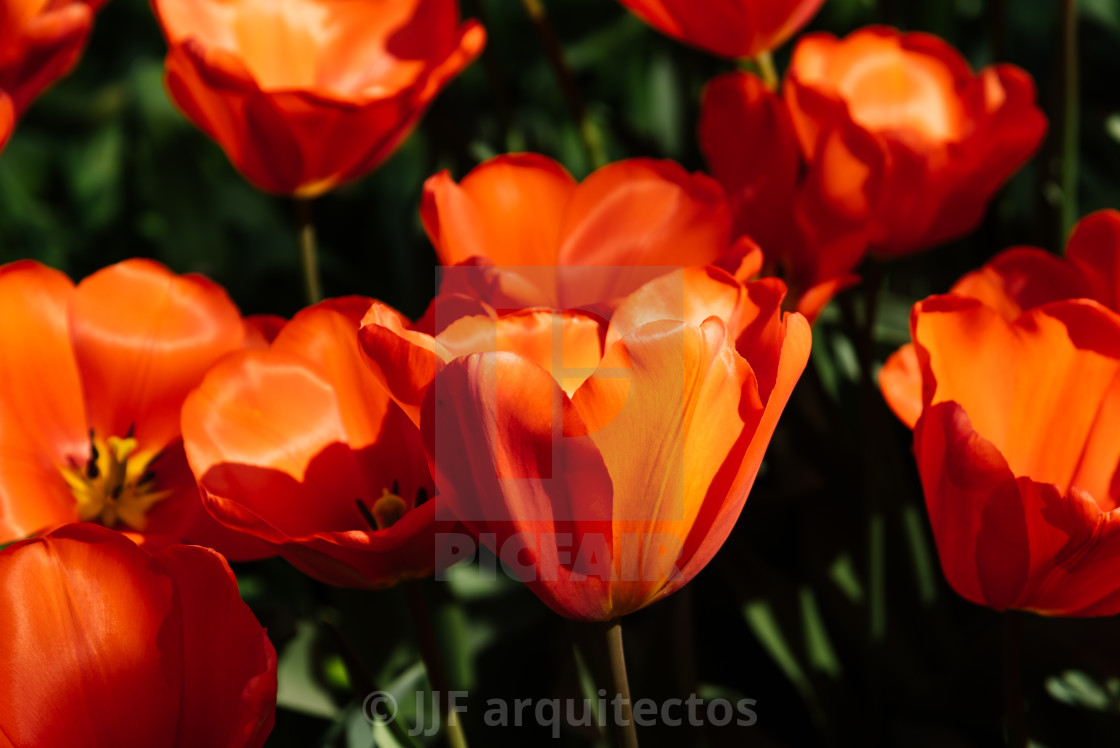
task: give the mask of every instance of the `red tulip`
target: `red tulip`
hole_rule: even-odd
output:
[[[151,554],[110,529],[85,524],[65,526],[45,537],[20,542],[0,552],[0,743],[6,746],[82,746],[86,748],[196,748],[260,748],[274,725],[277,686],[276,655],[267,635],[239,596],[236,580],[223,558],[211,550],[190,546],[170,546]]]
[[[833,255],[851,270],[867,250],[879,257],[892,257],[918,251],[967,233],[979,222],[988,203],[1000,186],[1031,156],[1045,134],[1046,120],[1035,104],[1034,84],[1028,74],[1013,66],[995,65],[974,74],[964,59],[945,42],[932,35],[876,27],[859,30],[841,41],[827,34],[808,35],[799,41],[786,77],[785,96],[809,171],[796,201],[801,221],[814,232],[809,241],[809,250],[823,257]]]
[[[663,33],[684,42],[728,58],[742,58],[753,57],[778,47],[812,19],[825,0],[720,0],[705,2],[690,0],[619,0],[631,11]]]
[[[420,215],[442,265],[468,265],[445,273],[444,290],[478,295],[497,307],[609,307],[647,281],[676,267],[720,263],[736,270],[748,248],[731,246],[731,217],[720,186],[704,174],[690,174],[671,161],[633,159],[606,165],[578,184],[557,162],[535,154],[502,155],[483,163],[456,184],[446,170],[426,180]]]
[[[170,48],[166,63],[168,91],[189,119],[220,144],[237,169],[261,190],[311,198],[375,169],[401,144],[440,90],[481,52],[486,32],[475,21],[460,25],[456,0],[394,0],[374,3],[301,0],[279,4],[257,0],[152,0]]]
[[[105,0],[0,0],[0,147],[4,139],[4,97],[9,98],[12,111],[8,116],[9,120],[22,113],[45,89],[72,69],[80,57],[91,29],[94,15]]]
[[[780,266],[794,298],[796,310],[813,322],[835,293],[859,280],[849,272],[858,261],[834,251],[818,255],[809,244],[811,233],[804,231],[794,209],[795,197],[806,167],[800,154],[795,131],[784,101],[757,77],[740,71],[717,76],[704,88],[698,129],[700,144],[712,174],[724,188],[734,219],[734,235],[747,235],[759,243],[771,267]]]
[[[10,541],[73,521],[92,521],[122,529],[177,537],[226,549],[227,538],[202,510],[197,489],[183,454],[179,423],[181,402],[215,360],[244,344],[245,327],[237,310],[221,288],[200,276],[178,276],[152,261],[130,260],[96,272],[75,287],[64,274],[26,260],[0,267],[0,431],[0,543]]]
[[[418,429],[386,395],[364,362],[357,341],[359,322],[373,300],[354,297],[327,301],[302,311],[282,328],[269,349],[245,351],[227,357],[213,368],[183,405],[183,435],[187,457],[201,486],[206,507],[223,526],[263,543],[306,573],[330,584],[363,587],[389,586],[402,578],[431,574],[436,558],[434,504],[421,502],[434,492]]]
[[[982,270],[963,278],[948,296],[931,297],[915,306],[911,319],[912,345],[891,357],[880,376],[884,394],[897,415],[915,428],[914,449],[943,569],[953,589],[969,600],[998,609],[1016,608],[1054,615],[1088,616],[1120,613],[1120,533],[1120,484],[1115,480],[1120,459],[1120,315],[1091,298],[1117,299],[1120,213],[1101,213],[1084,220],[1071,238],[1066,261],[1033,249],[1009,249]]]
[[[624,299],[608,323],[582,312],[527,309],[501,315],[461,317],[433,336],[408,328],[394,311],[374,304],[363,323],[360,342],[381,382],[424,433],[439,492],[439,506],[488,546],[557,613],[578,620],[607,620],[637,610],[678,590],[707,564],[725,540],[740,513],[782,409],[809,356],[809,327],[801,315],[780,313],[784,286],[774,278],[744,285],[718,268],[696,267],[660,276]]]
[[[1077,224],[1069,238],[1064,260],[1043,250],[1029,247],[1012,248],[1001,253],[981,269],[965,276],[954,285],[949,293],[977,299],[1009,321],[1013,321],[1026,311],[1055,301],[1081,298],[1092,299],[1120,313],[1120,211],[1106,210],[1092,214]],[[891,406],[900,419],[913,429],[920,415],[922,406],[921,370],[913,344],[906,344],[889,358],[880,373],[880,384]]]

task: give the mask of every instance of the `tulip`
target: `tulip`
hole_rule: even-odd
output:
[[[1071,237],[1066,260],[1029,248],[1007,250],[982,269],[961,279],[949,295],[932,297],[916,305],[911,316],[912,344],[890,357],[880,377],[890,407],[914,430],[914,449],[942,566],[952,587],[968,600],[1001,610],[1013,607],[1050,615],[1083,616],[1110,615],[1120,612],[1120,584],[1114,559],[1120,554],[1120,524],[1115,519],[1120,493],[1116,478],[1120,455],[1120,316],[1093,297],[1115,302],[1119,277],[1115,271],[1120,253],[1120,213],[1103,212],[1083,220]]]
[[[80,57],[91,29],[95,13],[105,0],[61,0],[54,2],[39,0],[0,0],[0,146],[2,146],[6,108],[10,107],[9,120],[22,113],[45,89],[72,69]],[[8,105],[1,103],[4,98],[11,99]]]
[[[1023,71],[1010,65],[994,65],[974,74],[960,54],[939,38],[923,33],[903,33],[883,26],[859,30],[841,41],[827,34],[806,35],[797,44],[785,81],[784,93],[808,172],[796,199],[799,220],[813,231],[807,247],[822,258],[831,257],[844,271],[854,268],[866,251],[883,259],[913,253],[967,233],[977,225],[994,193],[1034,153],[1046,130],[1046,120],[1036,105],[1033,80]]]
[[[0,267],[0,442],[0,542],[7,542],[69,522],[92,521],[123,530],[171,536],[210,545],[231,541],[205,513],[184,456],[180,435],[180,409],[184,399],[214,360],[244,345],[246,324],[221,287],[199,276],[179,276],[149,260],[128,260],[95,273],[75,286],[64,274],[27,260]]]
[[[608,309],[643,283],[676,267],[719,263],[735,266],[747,252],[745,246],[731,247],[731,217],[721,187],[705,174],[689,173],[671,161],[634,159],[608,164],[578,184],[559,163],[537,154],[502,155],[480,164],[457,184],[446,170],[426,180],[420,215],[442,265],[466,267],[446,271],[443,291],[479,296],[498,307],[546,306],[560,308],[603,306]]]
[[[375,303],[363,321],[359,341],[381,383],[422,431],[440,495],[437,512],[446,512],[498,555],[553,611],[576,620],[607,621],[644,607],[680,588],[705,566],[725,540],[740,513],[782,409],[807,362],[811,337],[804,317],[780,312],[785,286],[775,278],[744,284],[719,268],[697,266],[662,275],[623,300],[609,321],[582,312],[529,309],[457,318],[434,336],[409,327],[393,310]]]
[[[384,588],[401,579],[431,574],[436,556],[434,503],[423,501],[434,492],[418,430],[384,392],[364,362],[356,341],[359,323],[373,300],[354,297],[327,301],[302,311],[282,328],[268,349],[236,352],[216,365],[184,403],[182,421],[185,452],[201,487],[206,508],[225,527],[258,540],[308,574],[332,585]]]
[[[825,0],[719,0],[715,2],[696,2],[692,0],[619,0],[631,11],[664,34],[717,55],[729,58],[749,58],[777,48],[813,18]]]
[[[236,168],[261,190],[312,198],[378,167],[405,139],[431,102],[444,86],[480,53],[486,32],[474,21],[460,25],[456,0],[394,0],[374,3],[301,0],[280,4],[263,0],[152,0],[169,45],[165,81],[171,97],[191,121],[220,144]]]
[[[47,536],[21,542],[0,551],[0,743],[12,746],[81,746],[89,748],[132,748],[169,747],[260,748],[274,725],[277,685],[277,657],[267,635],[238,594],[236,580],[224,559],[212,550],[191,546],[168,546],[150,554],[123,535],[103,527],[85,524],[64,526]]]
[[[1092,299],[1116,312],[1120,312],[1120,211],[1106,210],[1089,215],[1076,225],[1069,238],[1064,260],[1039,248],[1023,247],[1009,249],[999,254],[981,269],[966,275],[953,286],[950,294],[978,299],[1010,322],[1028,310],[1056,301],[1081,298]],[[890,356],[880,373],[880,384],[895,414],[912,429],[915,425],[922,411],[921,367],[913,344],[907,344]]]
[[[734,236],[747,235],[759,243],[771,267],[780,265],[795,301],[794,308],[812,322],[837,292],[859,280],[848,271],[858,262],[834,252],[818,256],[808,244],[811,234],[803,230],[793,207],[805,168],[791,119],[783,99],[755,76],[740,71],[717,76],[704,88],[698,132],[700,144],[712,174],[725,190],[734,219]]]

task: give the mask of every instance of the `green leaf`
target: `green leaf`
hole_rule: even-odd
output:
[[[338,717],[339,711],[331,696],[316,679],[313,655],[315,635],[315,626],[308,622],[302,621],[297,624],[297,633],[284,649],[279,658],[277,670],[278,683],[277,700],[278,706],[309,715],[332,719]]]

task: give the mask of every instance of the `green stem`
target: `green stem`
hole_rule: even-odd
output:
[[[548,18],[547,12],[541,0],[522,0],[522,4],[530,18],[543,45],[551,67],[560,85],[567,107],[574,120],[593,167],[597,168],[607,164],[607,159],[600,135],[588,116],[584,102],[580,94],[569,65]]]
[[[323,295],[318,260],[316,236],[313,218],[312,205],[309,199],[296,197],[296,203],[297,221],[299,240],[301,266],[307,300],[309,304],[315,304],[323,299]]]
[[[1061,78],[1062,92],[1061,191],[1062,199],[1061,222],[1061,235],[1058,246],[1063,246],[1078,217],[1078,147],[1079,125],[1079,83],[1077,29],[1077,0],[1062,0],[1062,52],[1061,56],[1062,74]]]
[[[1003,613],[1003,676],[1007,742],[1008,748],[1027,748],[1028,741],[1021,684],[1019,632],[1020,626],[1020,614],[1012,610],[1008,610]]]
[[[772,91],[776,91],[779,84],[779,79],[771,52],[766,51],[759,54],[754,60],[761,77],[766,86]]]
[[[450,709],[451,694],[448,679],[439,650],[427,605],[420,582],[416,580],[410,580],[403,583],[417,641],[435,700],[439,705],[441,722],[445,727],[448,743],[451,748],[467,748],[468,744],[457,712]]]
[[[612,719],[618,748],[639,748],[634,721],[623,647],[621,620],[617,618],[601,625],[601,630],[608,655],[610,686],[608,694],[611,695]],[[615,699],[619,699],[620,707],[616,712],[614,708]]]

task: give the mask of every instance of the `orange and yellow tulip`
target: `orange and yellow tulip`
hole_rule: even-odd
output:
[[[785,81],[784,93],[803,156],[810,166],[796,203],[802,224],[812,230],[806,250],[845,270],[854,268],[867,252],[885,259],[918,251],[965,234],[977,225],[994,193],[1034,152],[1046,131],[1046,120],[1035,102],[1035,88],[1030,75],[1011,65],[994,65],[975,74],[960,54],[944,41],[929,34],[900,32],[885,26],[859,30],[842,40],[827,34],[811,34],[798,41]]]
[[[578,620],[609,620],[644,607],[682,587],[715,555],[738,518],[780,414],[809,357],[810,333],[804,317],[780,312],[785,286],[775,278],[744,284],[717,267],[695,267],[661,275],[623,300],[609,321],[581,312],[530,308],[503,314],[460,317],[434,336],[410,328],[400,314],[376,304],[365,317],[360,335],[361,345],[384,386],[422,430],[439,492],[437,511],[444,510],[493,551],[557,613]]]
[[[670,37],[727,58],[748,58],[775,49],[808,23],[818,11],[824,0],[722,0],[703,2],[692,0],[619,0],[629,9],[649,24]]]
[[[222,548],[230,540],[202,509],[197,488],[185,460],[180,435],[180,409],[184,399],[215,360],[246,343],[246,324],[221,287],[199,276],[178,276],[155,262],[131,259],[97,272],[75,286],[63,273],[26,260],[0,267],[0,447],[0,542],[7,542],[74,521],[92,521],[123,530],[165,535]]]
[[[207,510],[226,528],[262,543],[311,576],[333,585],[382,588],[403,579],[431,574],[436,557],[434,504],[426,500],[433,488],[418,429],[385,394],[363,360],[357,341],[358,324],[373,300],[353,297],[326,301],[302,311],[280,330],[269,349],[239,352],[225,358],[212,369],[183,405],[182,428],[187,457],[199,482]]]
[[[884,394],[897,415],[914,428],[914,449],[943,570],[954,589],[968,600],[997,609],[1017,608],[1050,615],[1083,616],[1112,615],[1120,612],[1120,488],[1116,480],[1120,454],[1120,315],[1092,297],[1115,303],[1120,253],[1120,214],[1104,213],[1084,220],[1071,240],[1067,261],[1029,249],[1011,250],[957,284],[949,295],[932,297],[915,306],[911,319],[912,346],[891,357],[881,376]]]
[[[220,144],[235,167],[261,190],[310,198],[364,175],[385,160],[404,140],[440,90],[479,54],[485,42],[485,31],[475,22],[460,24],[456,0],[393,0],[375,3],[298,0],[279,4],[268,0],[152,0],[169,46],[165,80],[172,99],[195,125]]]
[[[264,630],[239,596],[236,580],[225,560],[213,550],[192,546],[168,546],[149,553],[120,533],[87,523],[65,526],[44,537],[23,541],[0,551],[0,743],[6,746],[81,746],[89,748],[132,748],[213,746],[217,748],[260,748],[274,725],[277,690],[277,656]]]

